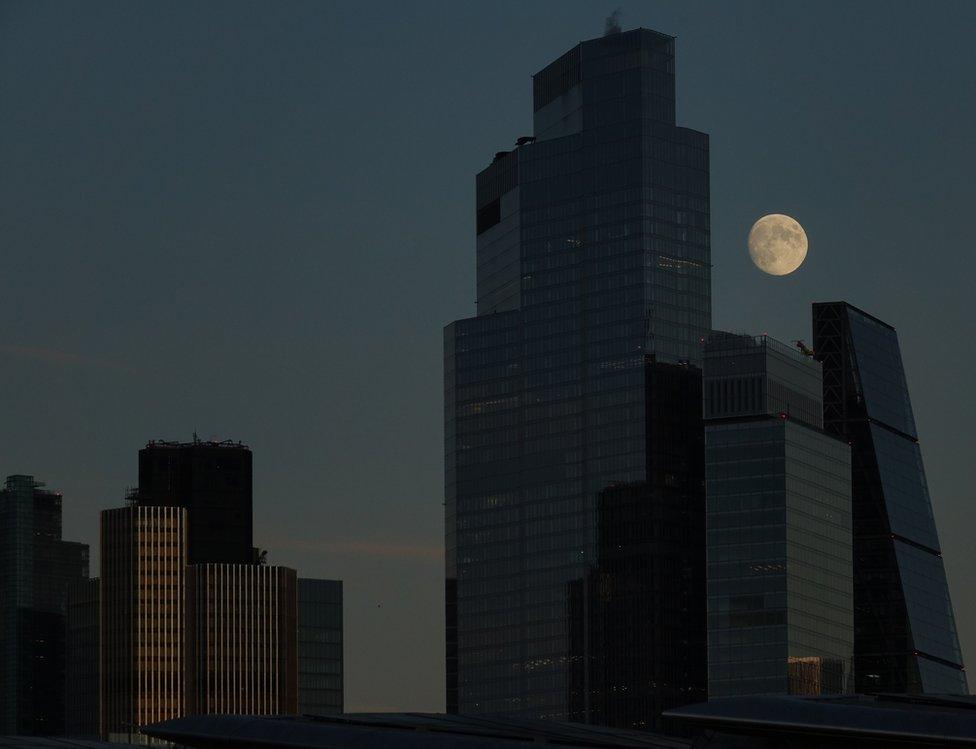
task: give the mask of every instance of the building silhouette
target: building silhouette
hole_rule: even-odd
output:
[[[309,715],[342,714],[344,707],[343,614],[343,585],[341,580],[298,578],[298,713]]]
[[[65,735],[74,738],[97,739],[99,735],[100,648],[99,641],[100,582],[98,578],[74,581],[68,586],[66,621],[65,710]]]
[[[188,442],[152,441],[139,451],[139,486],[135,501],[145,506],[168,506],[185,507],[188,511],[188,564],[211,563],[248,564],[254,561],[252,506],[252,454],[248,447],[238,442],[194,441]]]
[[[704,391],[706,430],[709,698],[756,694],[822,695],[850,692],[853,649],[853,578],[851,510],[851,451],[846,441],[822,431],[821,368],[818,361],[769,337],[714,333],[705,346]]]
[[[477,317],[454,322],[445,329],[447,710],[465,713],[579,720],[655,728],[662,709],[705,699],[704,500],[701,401],[691,397],[668,414],[666,403],[674,388],[700,392],[701,342],[710,330],[709,188],[707,135],[675,126],[674,38],[639,28],[580,43],[534,76],[534,135],[519,138],[514,149],[500,152],[476,178]],[[602,568],[620,583],[615,596],[601,603],[602,628],[579,640],[579,588]],[[604,544],[628,512],[645,518],[642,538],[629,528],[620,555]],[[632,631],[623,622],[653,608],[656,615]],[[618,643],[640,631],[641,648],[632,654]],[[657,544],[656,538],[685,539],[690,542]],[[678,570],[683,589],[664,570]],[[588,674],[600,683],[578,686]]]
[[[62,541],[62,494],[42,489],[42,483],[27,475],[8,476],[0,495],[0,735],[61,735],[64,731],[65,705],[65,620],[67,588],[70,583],[88,579],[89,548],[86,544]]]
[[[824,427],[851,443],[852,453],[853,529],[854,545],[854,651],[857,692],[968,694],[968,689],[913,414],[897,336],[893,327],[845,302],[813,304],[814,351],[823,368]]]

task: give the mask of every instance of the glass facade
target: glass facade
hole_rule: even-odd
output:
[[[66,623],[65,735],[76,738],[97,739],[99,735],[99,641],[100,582],[98,578],[75,581],[68,588]]]
[[[825,428],[851,442],[852,464],[855,578],[855,669],[858,692],[967,694],[968,690],[928,489],[897,336],[894,328],[844,302],[813,304],[814,349],[823,365]]]
[[[341,714],[344,708],[343,667],[343,581],[298,578],[298,712],[304,715]]]
[[[674,126],[674,38],[642,29],[582,42],[534,77],[535,134],[502,153],[477,178],[477,317],[452,323],[445,331],[447,709],[464,713],[556,718],[626,726],[656,726],[663,708],[705,699],[704,476],[701,418],[700,344],[710,329],[709,181],[707,135]],[[621,636],[640,632],[641,647],[631,649]],[[631,529],[628,518],[643,518]]]
[[[65,705],[65,615],[68,584],[88,578],[89,550],[87,545],[62,541],[62,495],[48,491],[30,475],[9,476],[0,494],[0,735],[61,735],[64,731]]]
[[[833,694],[850,690],[853,648],[853,603],[850,446],[818,428],[820,420],[820,367],[816,362],[769,338],[716,334],[706,346],[704,372],[706,429],[708,597],[708,689],[710,698],[750,694]]]

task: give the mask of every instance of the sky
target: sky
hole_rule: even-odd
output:
[[[976,3],[747,1],[535,2],[100,2],[0,0],[0,474],[28,473],[64,493],[64,536],[92,544],[97,570],[98,511],[118,505],[137,478],[137,451],[150,439],[234,439],[250,444],[254,454],[255,543],[302,575],[345,580],[346,706],[348,710],[443,710],[443,535],[442,326],[475,313],[474,174],[531,129],[531,75],[579,41],[602,35],[605,18],[619,5],[623,29],[644,26],[677,36],[678,123],[711,135],[713,326],[810,342],[810,302],[846,300],[898,327],[964,655],[976,658],[976,601],[969,576],[976,562],[972,426],[976,421],[972,230],[976,164]],[[755,218],[774,211],[797,217],[810,239],[808,260],[790,277],[769,277],[751,266],[745,240]]]

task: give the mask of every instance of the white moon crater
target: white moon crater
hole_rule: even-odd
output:
[[[808,248],[808,239],[802,226],[792,217],[781,214],[771,214],[762,217],[754,223],[748,237],[748,247],[751,259],[759,269],[771,275],[782,276],[793,272],[804,262]]]

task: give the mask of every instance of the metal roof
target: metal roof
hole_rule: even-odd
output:
[[[909,743],[913,746],[976,746],[976,698],[960,696],[900,695],[880,694],[872,696],[852,695],[829,697],[767,696],[732,697],[674,709],[663,714],[692,725],[729,734],[756,736],[804,736],[822,740],[826,746],[829,740],[887,743]]]
[[[146,749],[145,746],[137,747],[132,744],[109,742],[91,739],[79,739],[59,737],[18,736],[0,736],[0,749]]]
[[[395,714],[348,714],[339,716],[267,717],[226,715],[188,716],[142,728],[147,735],[198,749],[227,748],[237,745],[250,747],[273,746],[294,749],[409,749],[417,748],[500,749],[538,746],[547,742],[568,749],[620,749],[626,747],[649,749],[688,749],[690,742],[639,731],[619,730],[550,721],[496,719],[425,713],[399,713]]]

